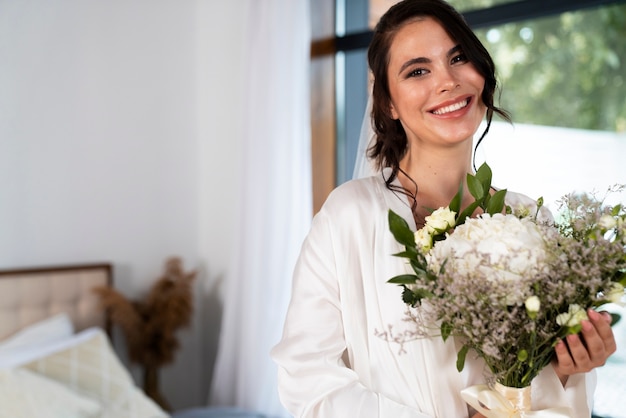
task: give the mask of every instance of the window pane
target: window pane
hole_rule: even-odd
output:
[[[503,90],[501,105],[512,113],[514,121],[535,124],[620,132],[626,131],[626,45],[626,5],[622,4],[596,9],[567,13],[554,17],[508,24],[476,32],[492,55],[498,70],[498,77]]]

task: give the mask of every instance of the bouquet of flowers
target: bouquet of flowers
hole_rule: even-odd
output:
[[[476,201],[464,210],[460,208],[462,187],[448,207],[438,209],[425,219],[425,227],[413,232],[405,220],[389,210],[389,224],[392,235],[406,250],[394,255],[406,259],[412,272],[394,277],[389,282],[403,286],[402,300],[413,309],[425,304],[427,308],[411,315],[420,331],[432,335],[432,327],[436,328],[444,340],[452,336],[460,338],[462,349],[458,352],[457,369],[462,370],[469,350],[473,350],[482,358],[493,375],[496,386],[529,389],[532,381],[552,359],[554,346],[567,335],[579,332],[588,308],[596,308],[607,303],[621,303],[626,283],[626,211],[622,205],[609,206],[593,195],[573,194],[562,197],[556,220],[540,218],[542,199],[537,200],[536,208],[512,208],[505,205],[506,189],[490,194],[492,173],[485,163],[475,174],[467,176],[468,190]],[[480,207],[482,214],[475,218],[470,217]],[[529,404],[515,408],[529,408]]]

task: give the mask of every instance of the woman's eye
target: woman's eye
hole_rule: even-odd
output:
[[[452,58],[451,63],[466,62],[468,61],[466,55],[461,53],[457,55]]]
[[[422,68],[417,68],[412,70],[406,75],[409,77],[419,77],[424,75],[428,72],[426,69]]]

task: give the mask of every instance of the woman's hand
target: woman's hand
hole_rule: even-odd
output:
[[[557,344],[555,348],[556,357],[553,362],[553,366],[563,385],[567,382],[568,376],[578,373],[583,373],[588,372],[597,367],[604,365],[609,356],[616,351],[616,344],[611,325],[611,316],[607,313],[600,313],[590,308],[587,313],[590,320],[582,321],[582,330],[580,334],[573,334],[568,336]]]

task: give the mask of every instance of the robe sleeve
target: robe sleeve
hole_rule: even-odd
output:
[[[339,281],[337,276],[336,259],[341,252],[334,248],[333,232],[337,232],[323,208],[314,219],[311,230],[303,245],[294,273],[292,296],[284,327],[282,340],[272,350],[272,358],[278,365],[278,388],[281,402],[294,417],[320,418],[352,417],[371,418],[423,418],[428,417],[415,409],[401,404],[368,389],[360,380],[356,372],[349,367],[347,356],[347,345],[344,332]]]

